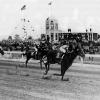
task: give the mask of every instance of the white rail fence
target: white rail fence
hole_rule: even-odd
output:
[[[24,58],[23,53],[25,52],[17,51],[4,51],[5,54],[2,56],[1,54],[0,57],[7,59],[19,59]]]
[[[24,52],[18,51],[3,51],[6,53],[2,56],[0,53],[0,59],[1,57],[7,59],[5,58],[10,59],[18,59],[25,58],[23,55]],[[91,57],[100,58],[100,55],[98,54],[85,54],[85,57]]]

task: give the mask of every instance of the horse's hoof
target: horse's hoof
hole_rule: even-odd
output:
[[[65,79],[61,79],[61,81],[69,81],[69,78]]]
[[[63,81],[63,78],[61,78],[61,81]]]
[[[45,72],[44,75],[47,75],[47,72]]]

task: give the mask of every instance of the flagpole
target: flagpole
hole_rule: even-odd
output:
[[[52,6],[53,0],[48,3],[49,7],[49,17],[52,17]]]
[[[23,24],[23,27],[22,28],[24,32],[24,37],[26,41],[27,38],[27,34],[26,27],[25,23],[26,25],[26,19],[25,15],[26,5],[23,5],[21,9],[21,12],[22,16],[21,20]]]
[[[49,5],[49,17],[51,17],[52,13],[52,5]]]

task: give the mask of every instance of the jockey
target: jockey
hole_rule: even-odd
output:
[[[65,40],[62,44],[62,46],[60,48],[61,56],[60,54],[61,59],[62,57],[66,52],[68,48],[68,46]]]
[[[77,44],[75,39],[73,39],[69,41],[68,53],[72,53],[73,52],[73,48],[74,50]]]
[[[43,38],[40,43],[40,48],[44,49],[42,50],[46,49],[46,40],[47,39]]]
[[[52,44],[47,40],[45,43],[46,46],[48,50],[52,50]]]
[[[0,45],[0,50],[3,50],[3,48],[1,44]]]
[[[42,39],[42,41],[40,43],[40,47],[44,50],[51,50],[52,48],[52,46],[48,39],[44,39],[46,38]]]
[[[63,53],[66,53],[66,49],[69,47],[65,44],[60,47],[60,51]]]

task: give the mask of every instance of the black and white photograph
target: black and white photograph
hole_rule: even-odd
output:
[[[0,100],[100,100],[100,0],[0,0]]]

